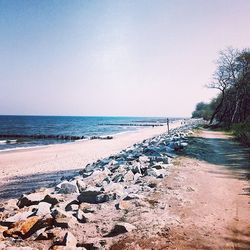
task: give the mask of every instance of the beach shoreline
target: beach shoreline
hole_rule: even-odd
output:
[[[33,147],[10,151],[2,151],[0,154],[0,174],[1,172],[0,181],[1,185],[0,187],[1,191],[0,200],[4,194],[4,187],[19,180],[21,181],[25,178],[33,178],[33,176],[44,176],[48,175],[48,179],[57,180],[64,176],[84,168],[87,164],[120,152],[122,150],[134,144],[167,132],[167,125],[158,127],[142,128],[135,131],[131,131],[115,135],[112,140],[91,140],[77,141],[70,143],[47,145],[49,146]],[[170,130],[181,126],[184,121],[180,120],[170,124]]]
[[[118,153],[96,161],[77,171],[74,176],[67,176],[67,171],[62,174],[63,179],[49,187],[42,183],[37,182],[39,175],[19,177],[20,185],[13,187],[23,194],[0,201],[1,216],[0,227],[2,231],[0,248],[8,246],[27,247],[34,249],[55,249],[59,246],[71,247],[70,249],[93,246],[97,249],[123,250],[144,249],[223,249],[246,248],[249,244],[249,181],[247,177],[250,169],[246,167],[249,150],[233,140],[222,132],[216,132],[209,130],[200,130],[192,131],[199,123],[175,128],[170,134],[164,133],[142,141]],[[20,189],[24,186],[29,186],[31,182],[35,190],[28,193]],[[43,177],[51,181],[55,177],[46,172]],[[20,237],[18,242],[12,241],[15,237]],[[11,192],[10,185],[4,192]],[[37,223],[38,227],[31,226],[33,222]],[[237,151],[237,155],[232,153]]]

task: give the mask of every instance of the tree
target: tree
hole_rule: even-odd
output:
[[[192,114],[192,118],[202,118],[206,120],[210,120],[209,119],[211,115],[211,111],[209,105],[203,102],[201,102],[197,104],[196,107],[195,111]]]
[[[246,126],[250,126],[250,49],[237,50],[232,48],[229,48],[220,52],[219,57],[216,63],[217,67],[215,72],[213,75],[213,82],[208,87],[217,89],[221,92],[208,104],[200,103],[197,104],[196,109],[193,113],[193,117],[202,117],[206,119],[210,118],[210,124],[212,124],[215,119],[219,124],[223,124],[228,127],[230,127],[235,124],[242,123],[246,124]]]
[[[213,114],[211,116],[210,123],[211,125],[215,117],[218,113],[222,107],[223,103],[225,99],[225,93],[227,89],[228,89],[235,84],[237,71],[237,66],[235,62],[235,60],[239,55],[239,51],[232,48],[228,48],[225,50],[220,52],[219,54],[219,58],[216,63],[217,64],[217,68],[213,76],[213,81],[208,87],[217,89],[221,92],[220,95],[220,100],[214,110]]]

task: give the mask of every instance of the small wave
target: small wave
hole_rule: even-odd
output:
[[[17,140],[11,139],[13,140],[6,140],[6,144],[13,144],[17,143]]]
[[[6,144],[6,140],[0,140],[0,144]]]

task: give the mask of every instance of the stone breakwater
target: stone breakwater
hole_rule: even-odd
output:
[[[139,232],[144,232],[144,237],[151,230],[144,230],[150,227],[154,228],[154,233],[166,231],[167,213],[162,213],[167,206],[160,196],[168,192],[167,187],[162,186],[162,181],[168,176],[172,158],[177,157],[177,152],[188,146],[188,135],[192,134],[192,130],[198,122],[193,122],[180,128],[172,130],[170,134],[164,134],[144,141],[124,150],[117,154],[85,166],[78,176],[68,180],[64,180],[55,187],[37,190],[29,194],[23,194],[18,200],[13,199],[0,204],[0,249],[94,249],[108,249],[124,236]],[[153,199],[157,193],[159,199]],[[147,213],[149,217],[141,217]]]
[[[62,135],[49,135],[37,134],[29,135],[11,134],[0,134],[0,140],[2,139],[6,139],[5,142],[5,143],[9,143],[18,142],[22,140],[23,139],[46,139],[63,140],[67,140],[72,141],[86,139],[92,139],[90,140],[97,139],[113,139],[113,137],[111,136],[93,136],[89,137],[83,136]],[[14,140],[9,140],[11,139],[16,139]]]

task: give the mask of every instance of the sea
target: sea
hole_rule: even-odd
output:
[[[34,147],[53,144],[68,143],[80,139],[85,140],[98,137],[112,136],[116,134],[123,133],[136,130],[143,127],[160,125],[167,122],[167,118],[163,117],[118,117],[96,116],[26,116],[0,115],[0,151],[13,150],[28,147]],[[170,122],[179,118],[169,118]]]

